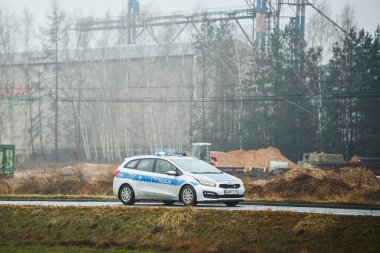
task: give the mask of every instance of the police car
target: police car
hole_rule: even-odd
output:
[[[171,205],[180,200],[184,205],[195,205],[199,202],[223,202],[228,206],[236,206],[239,202],[244,200],[245,189],[241,180],[235,177],[221,171],[209,164],[196,158],[183,155],[148,155],[144,156],[135,156],[127,159],[114,171],[113,192],[120,200],[124,205],[131,205],[140,200],[155,200],[161,201],[166,205]]]

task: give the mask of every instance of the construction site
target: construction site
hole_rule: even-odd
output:
[[[330,168],[314,166],[300,167],[283,156],[278,149],[271,147],[264,149],[247,151],[211,152],[211,158],[217,158],[216,168],[243,179],[246,189],[246,199],[250,201],[269,201],[312,202],[370,204],[379,205],[380,197],[380,178],[373,173],[379,174],[359,162],[348,162],[344,166],[341,161],[338,167]],[[40,196],[59,198],[72,198],[89,196],[105,198],[112,198],[112,185],[113,173],[118,164],[110,164],[76,163],[72,165],[62,166],[42,164],[24,164],[16,170],[14,177],[0,180],[0,195],[5,196]],[[324,156],[318,153],[319,158]],[[335,163],[330,161],[330,165]]]
[[[119,253],[132,252],[259,253],[380,252],[380,25],[378,14],[380,2],[376,0],[255,0],[80,0],[0,0],[0,252],[44,252]]]
[[[352,42],[354,36],[350,28],[338,23],[318,7],[316,1],[298,0],[246,0],[241,7],[167,14],[144,12],[138,0],[129,0],[118,17],[82,17],[70,20],[65,31],[55,31],[67,35],[65,47],[60,41],[45,51],[1,51],[0,103],[1,113],[0,138],[1,148],[2,176],[9,179],[2,181],[0,192],[4,194],[50,194],[109,195],[113,166],[129,156],[154,153],[158,149],[169,148],[189,154],[193,144],[199,142],[211,142],[204,160],[227,172],[247,180],[250,198],[301,198],[313,200],[380,201],[379,168],[379,130],[373,127],[379,120],[379,114],[370,108],[379,104],[379,94],[376,76],[355,77],[348,76],[332,78],[333,73],[321,79],[325,67],[333,69],[322,61],[309,63],[314,59],[306,44],[306,10],[328,24],[341,41]],[[320,73],[310,72],[310,64],[318,64]],[[355,88],[358,81],[363,88],[359,91]],[[59,183],[53,178],[60,178]]]

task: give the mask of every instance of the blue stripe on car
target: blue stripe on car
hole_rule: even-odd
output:
[[[135,174],[131,174],[126,172],[121,172],[116,176],[119,178],[129,179],[131,180],[144,182],[164,185],[179,186],[181,185],[186,181],[181,179],[175,178],[171,178],[156,176],[151,176]],[[199,184],[198,182],[191,182],[191,184],[195,186]]]

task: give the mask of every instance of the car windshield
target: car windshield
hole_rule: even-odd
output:
[[[203,161],[196,159],[171,159],[172,161],[185,171],[190,172],[196,174],[218,174],[222,173],[221,171],[209,164]]]

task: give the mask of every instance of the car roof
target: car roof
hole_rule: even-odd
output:
[[[134,156],[126,158],[124,159],[127,160],[139,159],[154,158],[159,158],[168,159],[170,160],[174,158],[177,159],[195,159],[194,157],[182,155],[180,154],[172,154],[174,155],[169,154],[171,155],[142,155]]]

